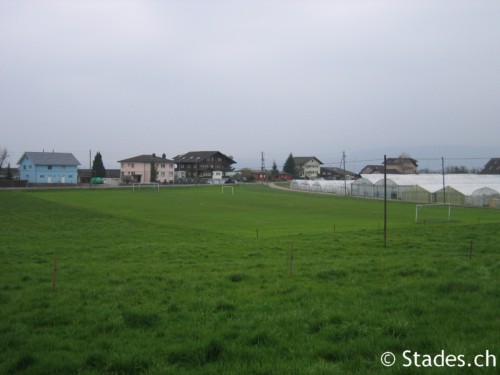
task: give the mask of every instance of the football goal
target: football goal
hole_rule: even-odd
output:
[[[133,183],[132,186],[133,191],[144,189],[150,189],[148,190],[159,191],[160,189],[160,184],[156,182],[152,182],[150,183]]]
[[[451,211],[452,205],[449,203],[439,203],[437,204],[420,204],[416,205],[415,219],[415,223],[436,222],[442,222],[451,220]]]

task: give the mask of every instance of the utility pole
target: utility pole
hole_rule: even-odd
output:
[[[92,187],[92,161],[91,150],[89,150],[89,170],[90,174],[89,185],[89,189],[93,188]]]
[[[261,181],[264,181],[265,177],[265,164],[264,153],[265,152],[261,151],[261,175],[263,180]]]
[[[446,199],[445,182],[445,174],[444,161],[444,157],[442,157],[442,171],[443,189],[443,203],[446,203]]]
[[[344,190],[345,196],[347,195],[347,191],[346,174],[346,155],[345,151],[343,151],[342,156],[342,161],[341,163],[343,168],[344,186]]]
[[[387,245],[387,170],[386,155],[384,155],[384,246],[386,249]]]

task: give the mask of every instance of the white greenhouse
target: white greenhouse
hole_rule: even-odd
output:
[[[311,187],[314,182],[315,181],[309,180],[292,180],[291,185],[290,183],[290,188],[295,190],[306,191],[311,191]]]
[[[474,206],[489,206],[495,208],[497,207],[500,208],[500,185],[494,185],[490,187],[483,187],[476,190],[469,196],[467,204]]]
[[[336,180],[316,180],[311,186],[311,191],[317,192],[337,194],[344,195],[350,195],[350,189],[352,181]]]
[[[351,192],[353,196],[372,198],[376,197],[375,196],[375,191],[374,187],[375,183],[382,179],[383,182],[383,175],[375,174],[365,174],[367,175],[362,175],[362,177],[354,181],[351,186]]]
[[[462,205],[500,207],[500,175],[449,174],[444,176],[440,174],[387,174],[387,199],[424,203],[443,203],[444,199],[448,203]],[[362,174],[360,179],[345,181],[339,180],[335,181],[325,180],[293,180],[290,185],[291,189],[314,192],[337,194],[342,195],[346,194],[359,197],[374,198],[384,198],[384,176],[380,174]]]

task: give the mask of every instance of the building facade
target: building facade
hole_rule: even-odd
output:
[[[417,160],[408,157],[401,156],[397,158],[386,158],[386,168],[389,170],[396,171],[396,173],[405,174],[416,174],[417,170],[418,164]]]
[[[25,152],[18,161],[19,169],[19,179],[26,180],[30,183],[45,184],[57,183],[62,184],[76,184],[78,181],[78,167],[80,163],[73,154],[69,153],[43,152]]]
[[[396,158],[386,158],[386,172],[389,174],[417,174],[418,161],[412,158],[400,156]],[[384,173],[384,164],[380,165],[368,165],[363,168],[360,172],[360,174],[379,174]]]
[[[187,180],[200,179],[211,179],[213,176],[213,172],[220,171],[225,178],[227,172],[233,171],[232,165],[236,163],[231,156],[227,156],[218,151],[194,151],[174,157],[174,162],[177,164],[176,171]]]
[[[292,179],[292,174],[285,172],[279,172],[277,175],[273,176],[272,171],[268,170],[264,171],[264,172],[260,170],[250,170],[253,180],[258,181],[291,181]]]
[[[315,179],[319,177],[320,173],[320,167],[323,163],[315,157],[311,156],[309,157],[294,157],[295,167],[297,171],[299,178],[306,179]]]
[[[161,158],[154,154],[145,154],[118,161],[120,164],[121,182],[126,183],[147,183],[152,182],[169,183],[173,183],[175,166],[173,160],[167,159],[164,153]],[[153,182],[151,179],[153,170],[153,166],[156,170],[156,177]]]

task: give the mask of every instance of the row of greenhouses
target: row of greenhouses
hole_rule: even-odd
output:
[[[290,186],[291,189],[305,191],[324,193],[340,194],[345,195],[351,195],[351,188],[352,180],[347,181],[333,180],[319,180],[292,180]]]
[[[386,181],[388,199],[425,203],[448,203],[462,205],[500,207],[500,176],[496,175],[454,174],[447,175],[435,174],[409,174],[403,175],[389,174]],[[367,174],[356,180],[340,181],[316,180],[292,180],[290,188],[303,191],[316,192],[371,198],[384,198],[384,176],[380,174]]]

